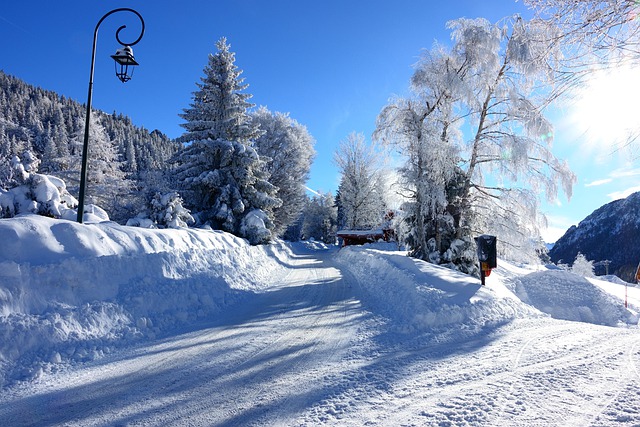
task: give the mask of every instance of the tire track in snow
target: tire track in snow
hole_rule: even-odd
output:
[[[343,302],[335,308],[340,310],[340,315],[327,324],[325,316],[335,317],[329,313],[324,314],[325,319],[315,318],[315,326],[322,326],[316,330],[322,332],[308,338],[319,343],[313,346],[314,351],[320,350],[321,357],[311,356],[312,362],[297,360],[296,368],[306,365],[307,371],[312,371],[316,384],[320,385],[319,379],[325,380],[329,374],[341,368],[338,364],[343,357],[346,346],[344,346],[345,338],[331,339],[328,346],[319,344],[322,341],[326,341],[328,330],[330,335],[336,335],[336,328],[340,328],[339,324],[347,324],[349,320],[349,312],[354,309],[360,309],[359,303],[351,298],[347,299],[347,293],[352,284],[342,275],[343,286],[339,289],[338,294],[329,299]],[[309,405],[309,400],[314,401],[324,393],[323,387],[327,384],[323,384],[316,391],[313,400],[306,396],[307,401],[300,405],[300,399],[290,395],[280,404],[281,412],[287,415],[279,418],[275,424],[282,425],[293,425],[293,419],[299,415],[300,409],[306,409]],[[270,424],[274,421],[261,420],[260,425]],[[309,377],[308,372],[302,376]],[[295,371],[301,372],[300,368]]]
[[[285,287],[296,287],[303,284],[304,294],[299,296],[309,301],[305,307],[290,312],[292,318],[273,319],[272,332],[279,335],[274,341],[268,339],[260,353],[277,353],[285,349],[299,346],[295,353],[290,354],[287,362],[273,365],[266,365],[253,377],[251,383],[255,386],[244,389],[242,399],[233,403],[234,408],[228,422],[246,425],[286,424],[285,420],[295,417],[301,409],[306,408],[314,392],[318,393],[323,379],[333,369],[332,365],[339,360],[347,346],[344,342],[350,340],[349,335],[339,331],[358,315],[354,310],[360,306],[348,295],[351,285],[328,260],[324,259],[314,268],[292,270],[282,282]],[[258,353],[252,358],[242,363],[251,366]],[[250,408],[246,407],[252,402],[263,402]],[[315,383],[315,387],[309,386]]]
[[[60,375],[56,386],[25,399],[15,398],[22,408],[11,408],[9,416],[19,425],[37,424],[110,425],[128,424],[153,425],[181,424],[185,422],[208,425],[251,425],[283,422],[309,406],[318,393],[325,392],[323,382],[348,349],[361,313],[359,304],[350,295],[350,284],[331,263],[323,262],[329,255],[318,259],[310,256],[295,262],[288,274],[270,289],[228,309],[236,314],[224,318],[223,324],[203,325],[201,329],[165,339],[161,342],[119,353]]]
[[[625,356],[627,370],[619,369],[618,372],[618,379],[617,383],[619,386],[616,393],[602,405],[602,406],[591,418],[589,425],[597,425],[597,423],[603,416],[608,415],[604,413],[611,407],[615,405],[621,396],[625,401],[627,397],[623,395],[623,392],[629,392],[629,389],[636,390],[636,388],[633,384],[634,379],[636,381],[640,380],[640,373],[633,358],[636,353],[636,348],[640,342],[639,338],[635,338],[630,348],[627,348]],[[618,421],[622,421],[619,416],[617,415]],[[635,375],[626,375],[629,372]]]
[[[385,412],[375,416],[384,417],[393,412],[393,420],[401,419],[408,425],[499,425],[522,426],[538,425],[561,426],[582,426],[589,417],[584,414],[593,413],[596,403],[593,398],[612,388],[609,378],[618,379],[616,371],[621,363],[628,361],[627,355],[619,356],[619,347],[637,341],[633,331],[546,319],[517,321],[504,331],[496,330],[496,337],[475,345],[470,341],[469,349],[450,355],[445,359],[430,356],[431,347],[417,349],[410,377],[395,382],[389,393],[381,396],[379,400],[398,402],[391,408],[385,406]],[[638,386],[638,379],[635,374],[628,384]],[[610,348],[614,339],[620,344]],[[640,404],[639,398],[634,394],[636,400],[636,404]],[[612,412],[622,413],[624,408]]]
[[[584,422],[584,414],[596,412],[591,418],[593,423],[619,397],[626,388],[640,377],[632,359],[638,340],[634,335],[624,335],[618,340],[618,328],[596,327],[591,331],[580,334],[580,324],[568,323],[563,327],[554,329],[551,333],[543,332],[528,339],[519,347],[507,374],[506,381],[509,385],[502,397],[503,401],[493,420],[498,424],[509,418],[511,423],[521,417],[526,418],[524,411],[538,413],[543,419],[553,412],[553,425],[579,425]],[[548,399],[539,401],[532,407],[533,399],[532,391],[547,390]],[[617,368],[623,361],[628,370],[633,369],[634,374],[631,379],[621,367]],[[559,340],[566,341],[564,347],[548,347]],[[606,402],[600,402],[598,397],[602,392],[607,394]],[[526,425],[536,419],[533,417],[519,425]],[[517,411],[519,403],[523,411]],[[612,348],[611,342],[618,343]],[[566,410],[559,410],[564,406]]]
[[[537,337],[533,337],[526,341],[520,348],[511,368],[510,369],[511,373],[510,375],[511,381],[507,395],[512,396],[515,388],[516,383],[514,379],[514,375],[518,368],[522,357],[525,350],[531,343],[537,339]],[[497,414],[498,419],[500,419],[502,414],[506,412],[507,405],[511,402],[505,400]]]

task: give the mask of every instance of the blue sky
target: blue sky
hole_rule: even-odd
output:
[[[374,129],[376,116],[391,96],[406,94],[412,68],[422,49],[431,47],[434,41],[449,42],[446,21],[460,17],[483,17],[493,21],[514,13],[530,15],[521,1],[503,0],[466,0],[435,2],[422,0],[306,1],[255,0],[215,2],[189,0],[71,1],[36,0],[27,2],[7,1],[0,10],[0,39],[4,41],[0,69],[27,82],[80,101],[86,102],[93,29],[103,14],[116,7],[130,7],[140,12],[146,23],[146,34],[133,51],[140,64],[130,82],[123,84],[115,78],[110,57],[118,46],[114,36],[119,25],[128,25],[120,34],[123,41],[137,38],[139,25],[134,15],[126,13],[113,14],[101,25],[98,40],[93,102],[94,107],[110,112],[116,111],[130,116],[135,123],[151,130],[158,129],[174,138],[182,133],[179,115],[189,104],[216,40],[227,37],[256,105],[264,105],[273,111],[289,112],[292,118],[305,125],[316,140],[317,155],[308,185],[315,190],[334,192],[340,179],[332,160],[336,145],[352,131],[361,132],[369,139]],[[616,195],[636,185],[640,169],[634,168],[633,157],[596,140],[585,142],[584,121],[570,119],[572,110],[565,107],[556,111],[556,155],[567,159],[579,178],[570,203],[563,194],[557,203],[545,205],[551,224],[550,241]]]

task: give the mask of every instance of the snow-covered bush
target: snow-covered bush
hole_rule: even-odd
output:
[[[252,245],[268,243],[271,240],[272,234],[268,227],[271,221],[268,216],[263,210],[255,209],[243,217],[241,225],[241,233]]]
[[[442,256],[440,264],[448,268],[472,275],[477,276],[479,275],[479,270],[478,265],[476,262],[475,245],[467,240],[455,239],[451,242],[449,247]]]
[[[151,212],[149,218],[161,227],[175,228],[186,227],[195,221],[191,215],[189,210],[183,207],[183,200],[177,192],[171,192],[164,194],[156,193],[150,203]]]
[[[138,227],[142,228],[153,229],[157,228],[155,223],[150,219],[146,217],[146,214],[142,214],[130,219],[126,222],[126,226]]]
[[[31,152],[25,151],[22,161],[18,156],[14,156],[11,162],[14,175],[14,181],[15,187],[5,190],[0,189],[0,216],[5,218],[12,217],[19,214],[30,213],[59,218],[63,217],[67,210],[77,207],[78,201],[67,192],[65,182],[57,177],[36,173],[40,162]]]
[[[571,271],[576,274],[585,277],[595,277],[594,272],[594,268],[593,261],[588,261],[582,253],[578,253],[574,262],[572,266]]]
[[[135,218],[128,220],[127,226],[136,226],[146,228],[181,228],[186,227],[195,222],[189,210],[183,207],[183,200],[177,192],[171,192],[164,194],[156,192],[149,202],[148,214],[144,213]]]

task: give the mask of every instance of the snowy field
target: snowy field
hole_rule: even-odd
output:
[[[0,221],[0,426],[46,425],[109,426],[141,425],[290,426],[342,425],[419,426],[640,426],[640,338],[637,331],[640,289],[611,278],[607,281],[585,279],[561,270],[512,265],[501,260],[483,288],[475,279],[407,257],[388,244],[338,250],[311,243],[282,243],[256,247],[228,234],[209,230],[148,230],[109,223],[83,224],[35,216],[24,216]]]

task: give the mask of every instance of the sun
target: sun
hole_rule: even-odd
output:
[[[586,137],[586,142],[591,145],[595,144],[600,149],[604,148],[615,149],[625,145],[635,136],[640,135],[640,70],[629,67],[623,67],[610,70],[593,72],[587,83],[576,92],[571,110],[572,124],[577,127],[573,130]]]

